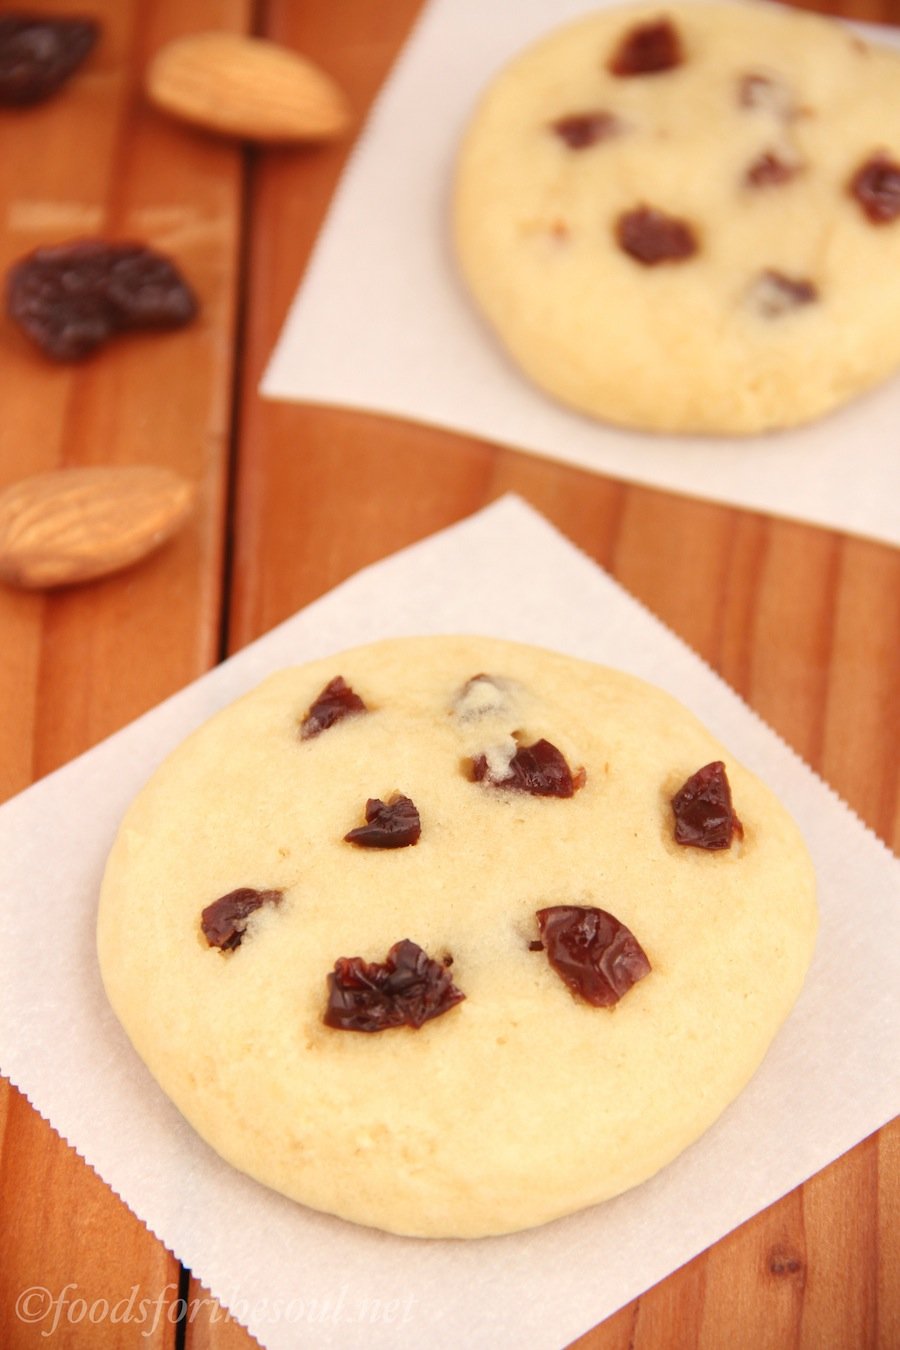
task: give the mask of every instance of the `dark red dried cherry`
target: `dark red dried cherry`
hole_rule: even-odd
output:
[[[428,1020],[440,1016],[466,997],[453,983],[447,964],[431,959],[415,942],[405,939],[392,946],[384,963],[368,963],[362,957],[339,958],[328,978],[328,994],[324,1021],[329,1027],[360,1032],[375,1032],[402,1026],[419,1028]]]
[[[734,834],[743,837],[743,828],[733,808],[730,786],[723,761],[716,761],[705,765],[688,778],[671,800],[675,820],[674,835],[676,843],[711,850],[730,848]]]
[[[308,739],[317,735],[348,715],[367,711],[365,703],[344,680],[339,674],[326,685],[308,710],[300,724],[300,739]]]
[[[186,324],[197,312],[196,298],[172,261],[139,243],[114,243],[86,240],[36,250],[12,266],[8,275],[7,300],[9,314],[48,355],[62,361],[80,359],[121,331],[143,328],[174,328]]]
[[[900,217],[900,165],[884,154],[876,154],[859,167],[850,182],[849,189],[870,222],[877,225],[887,224]]]
[[[0,106],[25,106],[39,103],[56,92],[88,56],[99,36],[101,26],[91,18],[57,17],[21,12],[0,13]]]
[[[364,847],[377,848],[399,848],[416,844],[421,834],[421,825],[418,811],[411,799],[403,794],[394,794],[387,802],[377,799],[368,799],[365,809],[366,824],[353,829],[344,836],[345,841]]]
[[[475,757],[472,764],[472,775],[475,781],[484,781],[492,786],[525,792],[534,795],[567,798],[584,785],[587,776],[583,767],[573,773],[561,752],[546,739],[541,739],[529,746],[519,746],[509,762],[505,775],[501,778],[491,776],[487,757],[483,755]]]
[[[537,915],[543,945],[552,968],[575,994],[595,1006],[608,1007],[616,1004],[633,985],[651,971],[650,962],[633,933],[613,915],[599,908],[574,906],[553,906],[538,910]]]
[[[668,215],[654,208],[642,206],[619,216],[615,228],[616,238],[623,251],[640,263],[647,266],[682,261],[697,253],[698,245],[693,229],[687,222]]]
[[[551,123],[551,130],[572,150],[584,149],[615,136],[622,131],[622,124],[619,118],[611,112],[603,110],[566,115]]]
[[[608,68],[613,75],[624,77],[658,74],[680,65],[684,59],[680,38],[676,29],[668,18],[660,19],[637,25],[626,32],[609,61]]]
[[[283,893],[278,890],[259,890],[243,887],[226,894],[203,909],[201,916],[201,927],[209,945],[224,950],[234,950],[241,944],[249,916],[266,903],[280,903]]]

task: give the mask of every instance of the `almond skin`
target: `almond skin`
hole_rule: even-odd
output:
[[[149,466],[77,468],[49,472],[19,481],[0,495],[0,579],[26,590],[62,586],[102,576],[130,565],[162,545],[182,525],[193,507],[195,492],[192,484],[171,470]]]
[[[352,118],[345,96],[332,79],[300,55],[271,41],[224,32],[203,32],[177,39],[164,46],[150,63],[144,83],[150,100],[166,112],[207,130],[244,139],[271,142],[308,142],[334,139],[346,131]]]

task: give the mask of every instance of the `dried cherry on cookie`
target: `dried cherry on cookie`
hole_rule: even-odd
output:
[[[633,985],[651,971],[650,962],[634,934],[613,915],[599,908],[575,906],[553,906],[538,910],[537,917],[543,945],[552,968],[575,994],[595,1006],[607,1007],[615,1005]]]
[[[642,206],[622,214],[616,222],[615,231],[617,241],[624,252],[643,265],[650,266],[662,263],[682,261],[694,255],[698,248],[696,236],[690,224],[654,208]]]
[[[608,68],[612,74],[621,77],[649,75],[665,72],[681,64],[684,59],[680,38],[670,19],[663,18],[634,26],[623,37],[608,63]]]
[[[453,697],[451,712],[462,722],[471,721],[483,716],[500,714],[508,708],[510,701],[508,682],[485,673],[479,673],[469,678]]]
[[[789,87],[774,76],[757,73],[748,73],[741,76],[738,86],[738,102],[741,107],[759,111],[768,114],[782,122],[791,121],[794,115],[794,96]]]
[[[711,850],[730,848],[734,834],[743,837],[743,828],[733,808],[730,786],[723,761],[714,761],[702,767],[689,777],[671,800],[675,820],[674,835],[676,843]]]
[[[86,58],[96,43],[100,32],[100,25],[94,19],[59,17],[18,12],[0,13],[0,106],[25,106],[38,103],[54,94]]]
[[[573,773],[561,752],[546,739],[541,739],[528,746],[519,746],[509,761],[504,776],[498,778],[492,774],[487,756],[481,755],[474,758],[472,765],[472,774],[475,781],[484,781],[491,785],[540,796],[570,797],[587,781],[583,767]]]
[[[8,274],[7,301],[9,314],[48,355],[59,360],[80,359],[121,331],[144,328],[176,328],[188,323],[197,312],[197,299],[172,261],[142,244],[86,240],[39,249],[15,263]]]
[[[327,1005],[323,1020],[330,1028],[362,1032],[375,1032],[402,1026],[418,1029],[428,1020],[438,1017],[464,999],[465,995],[453,984],[447,964],[432,959],[415,942],[405,939],[392,946],[384,963],[368,963],[361,957],[339,958],[328,978]]]
[[[805,278],[793,278],[774,270],[767,270],[755,278],[747,291],[747,300],[751,307],[765,318],[775,318],[818,300],[819,293],[815,283]]]
[[[744,181],[747,186],[757,188],[783,185],[795,177],[801,169],[799,161],[786,159],[775,151],[763,151],[748,167],[744,176]]]
[[[365,703],[346,682],[339,674],[325,686],[308,710],[300,724],[300,739],[308,739],[317,735],[348,715],[367,711]]]
[[[619,134],[623,130],[621,120],[613,113],[603,110],[571,114],[560,117],[551,124],[551,130],[572,150],[585,149]]]
[[[364,847],[377,848],[399,848],[416,844],[421,834],[421,824],[418,810],[410,798],[402,794],[394,794],[387,802],[377,799],[368,799],[365,809],[366,824],[353,829],[344,836],[345,841]]]
[[[861,165],[850,181],[849,191],[855,198],[869,221],[876,225],[887,224],[900,217],[900,165],[885,154],[876,154]]]
[[[228,893],[204,908],[201,915],[201,927],[209,945],[224,950],[233,950],[240,946],[250,915],[266,903],[280,903],[283,893],[277,890],[260,890],[244,887]]]

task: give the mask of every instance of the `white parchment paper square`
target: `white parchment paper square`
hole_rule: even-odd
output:
[[[360,573],[121,732],[0,808],[0,1066],[142,1220],[270,1350],[503,1348],[553,1350],[599,1321],[886,1122],[900,1109],[900,864],[711,669],[520,499],[505,498],[483,512]],[[799,820],[815,859],[821,888],[821,932],[815,960],[801,999],[748,1088],[704,1138],[650,1182],[600,1207],[522,1235],[471,1242],[414,1241],[367,1231],[299,1207],[233,1171],[206,1147],[158,1090],[128,1044],[105,1001],[94,956],[96,896],[108,849],[127,804],[159,760],[198,723],[275,669],[390,635],[464,631],[532,642],[623,668],[664,686],[698,713],[735,754],[769,782]]]
[[[659,437],[604,426],[554,404],[514,369],[478,317],[456,274],[448,230],[451,183],[459,138],[482,88],[512,55],[554,26],[614,0],[430,0],[379,97],[335,197],[332,209],[263,380],[262,392],[270,397],[349,406],[443,426],[623,479],[900,544],[900,379],[895,379],[824,420],[800,429],[750,438]],[[856,24],[867,37],[900,46],[900,33]]]

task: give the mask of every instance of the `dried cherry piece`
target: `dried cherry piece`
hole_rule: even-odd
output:
[[[339,674],[326,685],[308,710],[300,724],[300,739],[308,739],[317,735],[348,715],[367,711],[366,705]]]
[[[362,957],[339,958],[327,978],[328,992],[324,1023],[335,1029],[365,1032],[375,1032],[405,1025],[418,1029],[428,1020],[440,1016],[466,997],[454,984],[447,965],[431,958],[415,942],[405,939],[392,946],[384,963],[368,963]]]
[[[259,890],[243,887],[226,894],[203,909],[201,916],[201,927],[209,945],[226,951],[236,949],[241,943],[250,915],[266,903],[280,903],[283,893],[278,890]]]
[[[571,150],[582,150],[617,135],[623,130],[622,121],[610,111],[598,110],[597,111],[569,114],[559,118],[551,124],[551,129]]]
[[[877,225],[890,223],[900,216],[900,165],[884,154],[876,154],[860,166],[850,181],[849,191],[855,198],[870,222]]]
[[[643,265],[650,266],[687,259],[697,252],[698,244],[692,227],[686,222],[653,208],[642,206],[625,213],[618,218],[615,228],[616,238],[623,251]]]
[[[794,97],[789,87],[773,76],[756,73],[747,73],[741,77],[738,86],[738,102],[741,107],[760,110],[782,121],[790,121],[794,114]]]
[[[526,792],[532,795],[568,798],[584,785],[586,775],[583,767],[573,774],[561,752],[546,739],[540,739],[529,746],[519,746],[509,761],[506,773],[501,779],[492,775],[486,755],[475,756],[472,765],[472,774],[475,781],[484,781],[493,786]]]
[[[25,106],[41,102],[56,92],[87,57],[99,37],[100,25],[91,18],[57,17],[19,12],[8,12],[0,16],[0,106]]]
[[[574,993],[594,1006],[607,1007],[615,1005],[631,987],[651,971],[650,962],[633,933],[613,915],[599,908],[563,905],[547,907],[536,912],[542,940],[551,967]]]
[[[671,21],[664,18],[637,25],[626,32],[608,63],[608,68],[613,75],[623,77],[650,75],[664,72],[681,64],[684,59],[681,43],[678,33]]]
[[[416,844],[421,834],[421,824],[418,811],[411,799],[403,794],[394,794],[387,802],[377,799],[368,799],[365,808],[366,825],[354,828],[344,836],[345,841],[365,847],[384,848],[399,848]]]
[[[674,835],[676,843],[711,850],[730,848],[734,834],[743,837],[743,828],[733,808],[730,786],[723,761],[715,761],[704,766],[690,776],[671,800],[675,820]]]
[[[471,677],[465,683],[455,694],[452,703],[452,712],[462,722],[472,721],[483,716],[500,714],[507,710],[510,700],[510,694],[508,682],[485,673],[480,673]]]
[[[806,278],[792,278],[775,270],[767,270],[759,275],[751,285],[748,294],[749,302],[758,313],[767,318],[776,318],[792,310],[817,301],[819,293],[815,284]]]
[[[796,176],[800,169],[799,161],[787,161],[775,151],[763,151],[748,167],[744,176],[744,181],[747,186],[758,188],[783,185]]]
[[[12,266],[8,277],[7,300],[9,314],[48,355],[61,361],[81,358],[119,332],[139,328],[172,328],[182,326],[195,316],[197,308],[195,297],[173,262],[142,244],[85,240],[36,250]]]

